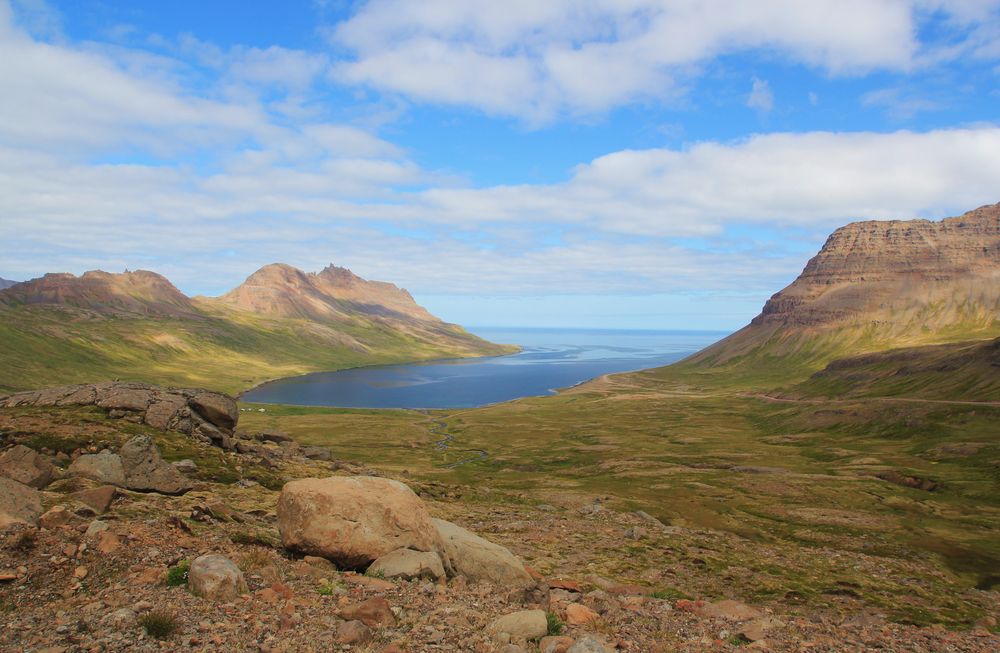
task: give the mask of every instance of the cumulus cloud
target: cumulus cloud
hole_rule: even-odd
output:
[[[984,54],[990,45],[976,23],[994,15],[975,3],[941,0],[765,0],[749,3],[738,0],[593,0],[583,3],[570,0],[492,2],[488,0],[429,0],[417,3],[400,0],[373,0],[331,31],[332,43],[353,53],[353,60],[338,63],[333,69],[336,80],[403,94],[420,101],[471,106],[492,114],[514,116],[538,123],[558,115],[601,112],[636,100],[667,100],[680,91],[679,84],[710,59],[721,55],[758,50],[780,53],[788,59],[838,75],[880,69],[897,71],[911,69],[924,53],[917,36],[920,19],[936,12],[953,16],[970,49]]]

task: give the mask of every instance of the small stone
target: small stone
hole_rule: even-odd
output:
[[[74,577],[80,580],[82,580],[86,578],[88,574],[88,569],[83,566],[78,566],[74,571]]]
[[[98,552],[104,555],[112,553],[118,550],[121,546],[119,537],[115,533],[106,530],[101,532],[98,536],[97,549]]]

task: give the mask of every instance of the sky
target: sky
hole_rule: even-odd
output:
[[[752,319],[769,296],[791,282],[833,229],[855,220],[947,217],[1000,199],[1000,0],[312,0],[276,2],[179,0],[0,0],[0,277],[22,281],[49,272],[150,269],[165,275],[187,294],[221,295],[265,263],[282,262],[313,272],[333,262],[367,278],[395,282],[443,319],[467,325],[733,330]]]

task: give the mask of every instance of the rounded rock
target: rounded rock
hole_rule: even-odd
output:
[[[230,560],[224,556],[216,554],[206,554],[195,559],[191,564],[188,575],[188,585],[193,594],[210,600],[225,601],[231,600],[248,591],[247,585],[240,569]]]

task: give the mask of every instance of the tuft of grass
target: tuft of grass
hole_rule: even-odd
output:
[[[162,611],[152,611],[140,617],[139,622],[149,636],[159,639],[165,639],[169,637],[178,629],[179,625],[176,616],[171,613]]]
[[[547,630],[547,636],[556,636],[561,634],[564,629],[564,624],[557,614],[550,612],[546,612]]]
[[[665,588],[653,592],[649,595],[654,599],[674,601],[681,599],[690,599],[690,596],[674,588]]]
[[[241,556],[238,562],[239,568],[244,571],[248,571],[265,567],[273,563],[273,555],[265,548],[256,547]]]
[[[338,586],[333,583],[325,583],[318,586],[317,591],[321,596],[332,596],[335,592]]]
[[[183,560],[176,565],[169,568],[167,573],[166,584],[171,587],[185,586],[188,582],[188,574],[190,567],[190,560]]]

